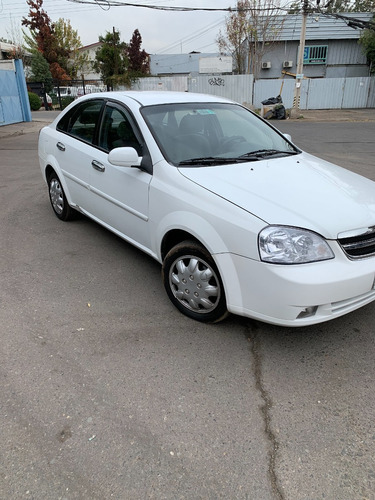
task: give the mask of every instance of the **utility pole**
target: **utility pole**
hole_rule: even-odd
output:
[[[118,49],[116,44],[117,40],[117,33],[115,27],[113,27],[113,33],[112,31],[113,37],[113,44],[114,62],[114,75],[117,76],[118,74]]]
[[[295,84],[294,94],[293,107],[291,111],[293,117],[297,117],[298,112],[300,108],[301,88],[302,81],[303,77],[303,68],[304,54],[306,33],[306,29],[308,9],[308,0],[303,0],[302,19],[302,24],[301,29],[299,50],[298,54],[297,69]]]

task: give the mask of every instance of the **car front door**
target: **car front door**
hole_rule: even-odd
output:
[[[133,147],[137,152],[139,156],[144,156],[146,147],[141,135],[130,113],[123,107],[115,103],[108,102],[104,111],[98,138],[98,148],[92,150],[90,177],[90,200],[89,213],[97,220],[138,246],[146,250],[150,248],[150,241],[148,219],[148,199],[149,185],[153,176],[139,168],[113,166],[108,160],[109,151],[118,147]]]

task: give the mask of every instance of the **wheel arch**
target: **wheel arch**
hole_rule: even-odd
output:
[[[173,222],[169,217],[168,224],[166,220],[164,226],[165,230],[164,234],[159,245],[159,261],[163,262],[170,249],[183,241],[189,240],[199,244],[211,255],[214,260],[222,281],[227,301],[228,309],[232,302],[240,300],[242,304],[242,298],[237,297],[241,292],[240,281],[231,253],[222,236],[208,221],[201,218],[201,216],[193,216],[190,214],[179,212],[177,218],[173,216]]]
[[[160,252],[161,254],[161,259],[163,260],[169,251],[175,246],[183,241],[188,240],[196,242],[201,245],[208,251],[201,241],[189,232],[181,229],[172,229],[167,232],[164,236],[161,242]]]
[[[48,183],[48,181],[52,173],[56,173],[54,174],[58,175],[56,171],[52,165],[50,164],[48,164],[45,169],[45,178]]]
[[[170,249],[177,244],[185,240],[191,240],[196,242],[206,249],[207,252],[214,257],[218,253],[225,253],[229,251],[226,241],[227,237],[226,231],[221,231],[217,229],[211,221],[192,211],[181,210],[166,214],[160,221],[155,231],[154,247],[161,263]]]
[[[64,176],[60,170],[59,165],[52,160],[54,159],[49,158],[44,169],[44,174],[45,180],[47,184],[51,175],[54,174],[58,177],[62,186],[69,205],[75,208],[76,207],[72,200],[69,189]]]

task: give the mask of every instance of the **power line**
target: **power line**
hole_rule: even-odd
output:
[[[66,0],[73,3],[96,5],[106,7],[132,7],[147,8],[156,10],[180,12],[195,12],[199,11],[212,12],[248,12],[253,11],[262,12],[266,11],[269,12],[273,10],[278,11],[282,10],[287,11],[288,9],[279,7],[263,8],[241,7],[214,8],[200,7],[179,7],[145,4],[138,4],[120,1],[118,0]]]
[[[327,17],[331,17],[344,21],[347,25],[348,26],[355,29],[370,29],[374,30],[373,24],[372,24],[371,20],[369,21],[362,20],[354,17],[351,17],[336,13],[330,13],[319,11],[319,15],[320,14]]]
[[[195,41],[203,36],[210,31],[218,26],[223,23],[223,20],[220,20],[220,21],[212,23],[200,29],[186,37],[172,43],[165,47],[164,47],[157,52],[161,54],[166,52],[177,46],[181,45],[181,43],[186,44],[187,44],[192,41]]]
[[[95,9],[92,7],[86,6],[78,6],[75,8],[69,10],[65,7],[61,6],[62,7],[51,7],[46,11],[48,15],[53,14],[57,15],[61,13],[62,14],[70,15],[72,13],[92,11]],[[2,12],[2,18],[10,16],[13,18],[27,17],[28,11],[21,7],[14,8],[13,6],[7,10],[4,6],[4,9]]]

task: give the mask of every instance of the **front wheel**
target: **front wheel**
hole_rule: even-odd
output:
[[[163,281],[167,294],[174,305],[185,315],[198,321],[214,323],[224,319],[228,314],[223,284],[217,268],[211,256],[203,246],[193,241],[184,241],[172,248],[165,257],[162,269]]]
[[[69,206],[61,183],[56,173],[54,172],[48,177],[48,182],[49,196],[51,204],[55,214],[59,219],[63,221],[67,221],[73,219],[75,214],[75,210]]]

